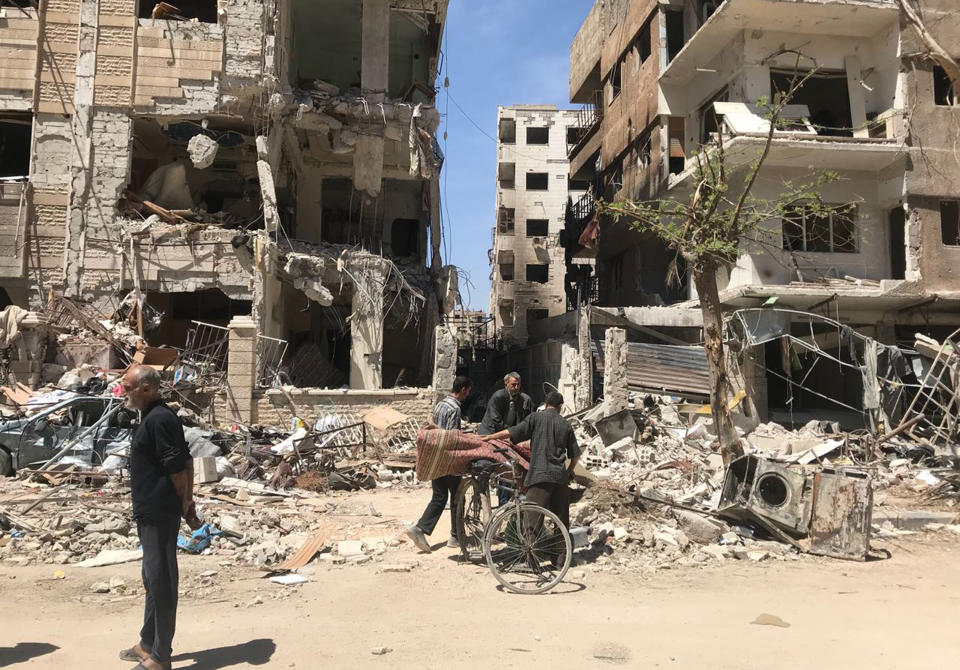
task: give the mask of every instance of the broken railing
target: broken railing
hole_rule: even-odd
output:
[[[262,388],[269,388],[282,383],[281,376],[283,360],[286,354],[288,345],[287,341],[262,335],[257,335],[257,387]]]
[[[937,348],[918,340],[919,347],[928,346],[926,360],[932,358],[920,384],[919,389],[907,408],[899,428],[903,428],[905,433],[918,442],[925,442],[955,458],[960,456],[960,349],[960,330],[956,330]]]
[[[225,327],[198,321],[192,321],[193,326],[188,332],[185,346],[180,359],[174,382],[189,382],[197,386],[212,388],[222,388],[226,382],[229,329]]]

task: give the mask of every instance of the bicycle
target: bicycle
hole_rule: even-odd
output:
[[[523,477],[518,471],[518,462],[514,456],[507,459],[514,485],[514,494],[509,505],[501,507],[485,525],[482,540],[483,555],[493,575],[504,588],[519,594],[541,594],[551,589],[561,582],[569,568],[573,556],[569,531],[554,513],[539,505],[521,500],[519,494]],[[495,447],[494,451],[506,457],[511,453],[505,449]],[[485,495],[489,507],[489,489]]]

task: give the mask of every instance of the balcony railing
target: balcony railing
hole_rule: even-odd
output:
[[[575,125],[570,127],[567,139],[568,156],[573,154],[599,126],[603,116],[603,93],[601,89],[593,92],[591,102],[583,105],[577,112],[577,121]]]

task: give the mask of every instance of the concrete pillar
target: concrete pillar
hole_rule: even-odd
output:
[[[389,79],[390,0],[362,0],[361,88],[363,97],[372,106],[382,103],[386,97]],[[354,156],[354,186],[372,196],[377,196],[381,189],[384,148],[383,127],[370,125],[358,136]]]
[[[748,348],[743,358],[742,372],[747,399],[751,403],[759,421],[766,422],[769,417],[769,411],[768,390],[765,363],[765,347],[760,345]]]
[[[593,365],[593,359],[591,347],[590,326],[590,306],[584,306],[579,310],[578,317],[578,370],[576,392],[576,407],[577,411],[590,407],[593,403],[592,391]]]
[[[382,361],[383,339],[384,301],[383,293],[386,275],[380,259],[365,259],[358,262],[356,268],[350,268],[356,281],[352,301],[350,371],[350,388],[355,389],[382,389]]]
[[[447,325],[441,325],[436,326],[434,333],[435,337],[435,354],[433,380],[433,386],[437,402],[451,391],[456,372],[457,358],[457,340],[454,332]]]
[[[228,324],[229,334],[227,368],[227,405],[233,419],[245,423],[254,423],[256,415],[253,394],[256,382],[257,361],[256,357],[257,345],[257,324],[251,316],[236,316]]]
[[[605,335],[604,380],[604,402],[608,413],[614,413],[627,408],[629,397],[627,370],[627,348],[625,330],[620,328],[607,328]]]
[[[99,3],[95,0],[83,0],[80,4],[80,15],[73,104],[72,127],[76,152],[70,165],[71,186],[64,254],[64,269],[65,295],[77,298],[82,293],[88,221],[87,216],[87,205],[91,187],[93,152],[93,140],[94,79],[96,69],[98,18]]]

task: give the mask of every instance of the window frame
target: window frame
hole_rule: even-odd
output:
[[[549,236],[549,219],[531,219],[529,218],[525,220],[525,236],[529,238],[541,237],[545,237]],[[541,234],[531,234],[530,227],[531,222],[542,223],[544,232]]]
[[[550,125],[546,126],[529,126],[525,127],[525,144],[529,146],[548,146],[550,142]],[[530,135],[531,131],[545,131],[545,141],[541,142],[531,142]]]
[[[530,191],[549,191],[550,172],[527,172],[525,175],[525,190]],[[545,180],[545,186],[542,188],[530,187],[530,177],[536,175],[543,175]]]
[[[549,270],[550,266],[549,263],[527,263],[525,266],[525,281],[533,283],[545,284],[549,283],[550,275]],[[530,268],[545,268],[545,273],[544,278],[542,281],[530,278]]]
[[[939,200],[939,206],[938,206],[940,217],[940,236],[942,245],[946,247],[960,247],[960,199],[954,199],[946,198]],[[955,217],[954,221],[956,241],[951,243],[946,241],[947,239],[946,232],[944,228],[944,205],[952,205],[955,209]]]
[[[781,217],[781,246],[783,251],[794,253],[834,253],[855,254],[860,253],[859,227],[859,208],[853,204],[841,212],[840,208],[844,205],[827,204],[829,210],[826,214],[828,229],[828,238],[829,248],[825,250],[808,248],[814,238],[808,227],[808,215],[812,224],[816,223],[821,217],[812,213],[810,206],[800,204],[792,206],[788,209],[802,216],[799,225],[794,216],[788,215]],[[838,243],[838,234],[836,224],[838,219],[847,221],[853,227],[849,238],[852,243],[852,249],[842,249],[842,240]],[[794,248],[787,244],[788,226],[799,226],[799,235],[792,236],[801,242],[801,248]]]

